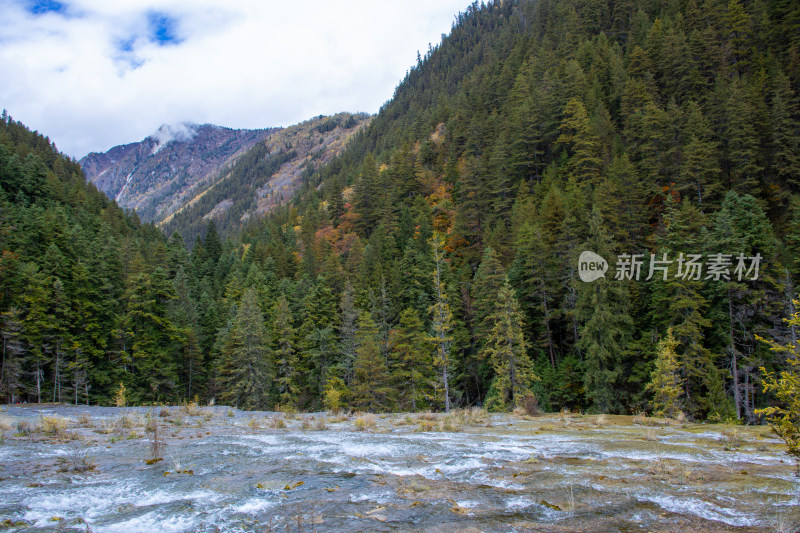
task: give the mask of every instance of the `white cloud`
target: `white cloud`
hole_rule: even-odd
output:
[[[457,12],[466,8],[466,0],[382,0],[297,0],[290,2],[255,0],[64,0],[59,11],[32,14],[32,0],[0,0],[4,14],[0,22],[0,103],[13,117],[48,135],[64,151],[76,157],[146,137],[163,123],[208,122],[228,127],[255,128],[293,124],[316,115],[347,111],[376,112],[415,61],[417,49],[424,54],[429,43],[438,44],[442,33],[448,33]]]

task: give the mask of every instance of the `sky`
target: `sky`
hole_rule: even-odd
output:
[[[375,113],[393,94],[395,88],[416,61],[418,50],[423,56],[430,45],[437,45],[450,30],[458,12],[465,10],[470,0],[139,0],[0,0],[0,104],[12,117],[50,137],[60,150],[75,158],[146,138],[163,124],[208,123],[235,128],[260,128],[291,125],[318,115],[329,115],[342,111]]]

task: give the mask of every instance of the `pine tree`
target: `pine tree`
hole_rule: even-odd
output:
[[[283,408],[296,407],[298,401],[298,355],[296,347],[296,330],[293,326],[293,320],[287,297],[281,294],[272,311],[272,331],[273,335],[272,350],[273,364],[276,374],[276,392],[278,401]]]
[[[623,383],[624,356],[631,336],[630,331],[633,321],[628,313],[629,297],[624,281],[609,279],[610,272],[606,277],[581,285],[577,312],[582,324],[578,346],[583,355],[585,368],[584,383],[587,399],[591,401],[593,411],[602,413],[619,412],[626,400],[620,392],[620,387]],[[584,248],[594,252],[605,258],[611,258],[612,244],[607,235],[607,230],[597,209],[593,208],[589,223],[590,237]]]
[[[704,216],[686,199],[677,207],[672,196],[668,195],[665,202],[665,212],[663,217],[664,233],[658,240],[659,246],[655,259],[662,259],[665,253],[670,261],[666,281],[660,272],[654,272],[651,306],[657,324],[663,331],[670,329],[675,339],[681,382],[685,385],[681,395],[685,412],[697,417],[704,402],[702,398],[705,382],[715,371],[713,354],[706,346],[705,334],[712,322],[708,319],[708,303],[702,291],[703,281],[694,279],[686,265],[691,255],[702,251],[701,235],[705,222]]]
[[[481,354],[490,336],[493,326],[492,316],[498,291],[502,286],[505,279],[505,271],[499,261],[492,247],[488,246],[484,250],[483,257],[472,279],[471,290],[471,327],[472,345],[463,362],[463,366],[467,375],[463,377],[463,381],[470,389],[474,389],[472,396],[481,399],[485,397],[486,387],[491,379],[491,367]]]
[[[782,186],[787,187],[794,193],[800,192],[800,128],[797,124],[800,120],[800,107],[793,93],[788,77],[781,72],[774,77],[773,86],[773,94],[770,112],[772,136],[771,143],[773,160],[772,164]]]
[[[267,387],[273,372],[269,365],[270,352],[267,332],[255,289],[249,288],[243,296],[232,324],[221,340],[222,350],[222,359],[218,373],[219,385],[221,389],[220,399],[224,402],[246,409],[262,409],[268,406],[268,392]]]
[[[14,307],[2,313],[0,317],[0,336],[2,336],[2,363],[0,367],[0,394],[4,399],[4,403],[16,403],[21,391],[22,365],[21,358],[24,352],[22,336],[22,313],[20,309]]]
[[[651,380],[645,389],[653,394],[652,405],[654,416],[676,418],[682,413],[679,398],[682,392],[682,387],[677,359],[676,349],[677,343],[672,333],[672,328],[668,328],[666,337],[660,341],[657,347],[657,354],[654,368],[651,375]]]
[[[782,345],[775,341],[758,339],[768,343],[773,351],[786,354],[786,367],[778,375],[774,372],[767,372],[763,366],[761,370],[764,377],[764,393],[772,392],[779,402],[777,406],[770,406],[756,411],[757,414],[765,416],[775,433],[783,439],[788,448],[788,452],[800,461],[800,353],[797,343]],[[788,320],[789,327],[800,327],[800,312],[795,312]],[[800,305],[796,300],[794,305]]]
[[[342,293],[340,306],[341,312],[341,319],[338,330],[339,334],[339,350],[340,356],[339,365],[342,370],[342,376],[346,385],[352,384],[353,376],[353,367],[356,356],[356,352],[358,345],[356,334],[358,313],[355,307],[353,292],[352,288],[348,279]]]
[[[580,183],[594,183],[598,178],[602,163],[600,156],[600,150],[599,139],[591,124],[585,105],[575,98],[571,98],[564,109],[565,118],[558,129],[562,132],[556,142],[566,144],[570,152],[569,167],[570,174]]]
[[[699,204],[713,202],[718,200],[719,176],[721,172],[718,160],[718,144],[713,139],[713,134],[709,123],[696,103],[690,102],[685,133],[688,139],[683,149],[684,154],[682,166],[680,172],[679,191]]]
[[[494,325],[483,351],[484,357],[492,364],[495,374],[492,384],[492,393],[487,399],[487,408],[494,410],[502,410],[520,405],[523,399],[529,394],[532,381],[540,379],[532,373],[532,365],[527,352],[528,344],[524,335],[523,317],[519,305],[507,280],[497,293],[496,304],[492,317]]]
[[[134,372],[136,376],[136,388],[130,392],[135,400],[148,397],[152,400],[172,398],[178,384],[177,363],[174,350],[180,333],[169,317],[169,303],[176,297],[173,285],[167,280],[163,270],[159,267],[151,273],[140,273],[130,280],[126,297],[128,305],[123,321],[123,326],[131,339],[130,352]]]
[[[391,410],[394,406],[393,393],[386,363],[380,353],[380,342],[377,327],[368,313],[362,312],[359,318],[358,327],[358,346],[354,363],[354,378],[350,387],[351,397],[351,406],[355,409],[373,412],[379,412]]]
[[[705,235],[705,246],[709,254],[732,254],[728,278],[721,277],[705,284],[712,311],[716,317],[713,334],[717,341],[720,352],[726,352],[728,359],[726,365],[729,369],[737,420],[745,417],[750,423],[755,421],[751,396],[752,388],[747,385],[753,380],[752,372],[761,365],[759,352],[764,350],[754,339],[754,335],[763,335],[772,327],[767,314],[773,312],[764,305],[765,301],[775,301],[769,294],[777,291],[771,270],[774,266],[776,242],[770,225],[763,210],[754,197],[729,191],[726,195],[721,208],[716,214],[711,228]],[[752,279],[755,274],[754,269],[747,273],[756,257],[760,257],[760,266],[757,279]],[[736,273],[740,261],[744,269]]]
[[[436,380],[436,376],[432,358],[432,349],[424,331],[424,326],[416,311],[411,308],[406,308],[400,315],[396,328],[392,330],[390,338],[391,352],[391,373],[393,386],[398,394],[398,408],[402,411],[416,411],[427,408],[434,399],[434,388]]]
[[[735,79],[730,88],[730,92],[725,109],[726,128],[725,135],[727,142],[726,150],[727,168],[731,189],[743,194],[759,195],[760,184],[759,180],[763,169],[759,154],[759,138],[754,125],[755,121],[752,104],[748,99],[748,93],[747,88],[742,81]]]
[[[444,280],[444,270],[447,266],[445,261],[444,238],[442,234],[435,232],[431,241],[435,266],[433,274],[434,302],[428,311],[431,316],[432,324],[432,333],[429,339],[436,347],[434,363],[440,374],[439,383],[443,390],[443,401],[445,412],[449,412],[451,404],[450,391],[450,352],[453,341],[453,316],[450,308],[447,290]]]

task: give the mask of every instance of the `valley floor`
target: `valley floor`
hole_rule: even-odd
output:
[[[767,428],[688,424],[622,416],[554,414],[534,418],[511,415],[490,415],[474,410],[450,414],[334,415],[245,412],[224,407],[113,408],[48,405],[6,406],[0,416],[0,530],[27,531],[358,531],[796,531],[800,524],[800,482],[793,462]]]

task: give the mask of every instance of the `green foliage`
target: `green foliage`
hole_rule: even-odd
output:
[[[393,386],[397,393],[398,408],[403,411],[417,411],[429,408],[434,398],[434,392],[436,380],[433,364],[432,354],[433,350],[424,330],[424,324],[415,310],[411,308],[407,308],[401,313],[396,328],[392,330],[390,337],[392,378]]]
[[[530,390],[545,407],[625,413],[646,407],[648,398],[676,375],[681,387],[676,401],[692,419],[758,421],[754,409],[785,406],[776,387],[760,388],[761,366],[779,383],[785,361],[754,339],[770,334],[786,345],[798,332],[778,321],[799,282],[798,124],[796,10],[785,2],[767,8],[759,2],[617,4],[510,1],[469,5],[446,38],[411,68],[388,103],[330,164],[318,167],[313,159],[301,170],[303,186],[291,203],[275,207],[262,218],[246,218],[257,190],[292,153],[261,145],[230,168],[231,178],[175,217],[165,229],[181,228],[191,248],[126,214],[84,181],[75,162],[57,153],[48,140],[4,116],[0,124],[0,333],[4,346],[0,385],[2,400],[64,399],[110,403],[120,381],[129,389],[129,402],[179,401],[193,394],[254,409],[279,404],[299,409],[443,409],[488,405],[508,409]],[[677,258],[682,254],[718,254],[763,258],[759,279],[693,279],[677,276],[677,263],[646,281],[649,256]],[[581,251],[592,250],[610,261],[607,277],[585,284],[576,274]],[[615,255],[643,253],[643,271],[638,281],[614,279]],[[247,192],[211,224],[201,217],[230,194],[230,187]],[[658,359],[656,342],[672,330],[676,366]],[[334,125],[320,120],[318,133]],[[645,389],[654,376],[663,383]]]
[[[783,439],[788,448],[788,453],[800,460],[800,352],[796,341],[783,345],[773,340],[758,339],[770,345],[771,350],[785,355],[786,363],[783,370],[779,372],[769,372],[762,366],[761,371],[764,377],[764,391],[774,393],[777,401],[777,405],[766,407],[756,412],[767,419],[775,433]],[[786,321],[790,327],[800,327],[800,312],[796,312]]]
[[[244,294],[231,324],[221,339],[222,358],[218,372],[222,401],[244,409],[262,409],[268,406],[268,385],[273,372],[269,363],[270,348],[264,318],[258,302],[255,290],[250,288]]]
[[[523,318],[517,301],[507,279],[496,295],[496,304],[491,317],[494,325],[483,350],[483,355],[491,364],[494,369],[494,378],[492,382],[493,393],[487,399],[487,408],[491,410],[500,410],[521,406],[522,402],[531,391],[531,383],[540,379],[532,373],[532,366],[528,353],[528,344],[524,336]]]
[[[645,389],[653,394],[651,402],[654,416],[676,418],[681,412],[681,407],[679,399],[682,389],[676,352],[677,342],[673,335],[672,327],[667,332],[666,337],[661,340],[657,346],[657,352],[654,369],[651,375],[651,380]]]

